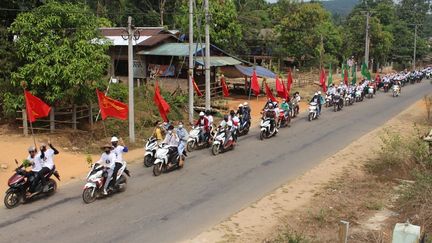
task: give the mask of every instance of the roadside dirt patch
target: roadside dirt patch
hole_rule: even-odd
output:
[[[385,207],[392,204],[388,199],[392,197],[390,188],[398,184],[388,184],[377,182],[378,178],[371,178],[365,175],[363,167],[366,162],[374,157],[374,152],[381,145],[380,136],[385,129],[407,132],[407,129],[413,129],[410,124],[423,119],[425,111],[421,100],[380,127],[370,132],[294,180],[277,189],[272,193],[263,198],[207,231],[190,240],[190,242],[258,242],[267,241],[284,242],[284,240],[278,241],[276,236],[281,232],[288,232],[280,227],[289,227],[288,231],[313,236],[312,242],[335,242],[337,238],[337,223],[341,220],[349,221],[352,227],[357,230],[350,234],[350,242],[369,242],[376,237],[383,237],[383,233],[367,232],[356,229],[358,225],[368,222],[370,227],[373,224],[380,224],[392,215],[391,209]],[[388,210],[391,212],[378,214],[381,210]]]

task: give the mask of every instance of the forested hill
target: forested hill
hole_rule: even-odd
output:
[[[339,14],[337,15],[345,16],[349,14],[351,12],[355,5],[359,4],[359,0],[330,0],[328,1],[322,1],[323,4],[325,8],[329,11],[334,14]]]

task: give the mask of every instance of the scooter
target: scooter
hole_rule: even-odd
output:
[[[269,138],[276,135],[278,131],[277,128],[277,124],[274,124],[273,128],[271,128],[271,123],[272,119],[268,117],[264,117],[261,121],[260,128],[261,132],[260,133],[260,140],[262,140],[265,138]]]
[[[240,136],[247,135],[249,131],[250,127],[250,119],[240,119],[240,123],[238,129],[238,135]]]
[[[36,193],[35,193],[30,196],[26,195],[31,185],[35,179],[35,172],[26,172],[24,164],[15,169],[15,174],[9,178],[8,183],[9,188],[6,192],[4,199],[4,203],[7,209],[11,209],[18,206],[20,203],[29,201],[29,200],[43,195],[47,196],[51,196],[56,192],[57,188],[57,184],[55,180],[50,178],[53,174],[60,182],[60,176],[55,167],[49,172],[45,176],[46,184],[43,188],[41,180],[38,184],[35,189]],[[18,160],[14,162],[18,165]]]
[[[198,149],[209,147],[211,144],[211,136],[212,138],[211,134],[210,137],[207,141],[201,141],[201,134],[203,131],[203,129],[198,126],[194,126],[191,131],[190,131],[188,140],[186,146],[186,148],[188,152],[192,152],[193,150]],[[213,128],[211,127],[210,135],[213,131]]]
[[[309,105],[308,109],[309,111],[308,117],[308,121],[312,121],[313,120],[318,119],[318,106],[316,102],[311,102]]]
[[[106,169],[103,165],[96,163],[91,166],[91,169],[87,176],[87,182],[84,187],[82,195],[83,201],[87,204],[94,202],[98,197],[102,197],[103,193],[104,183],[110,183],[113,181],[106,181],[107,175]],[[111,195],[118,192],[122,192],[126,190],[127,182],[126,174],[130,178],[130,174],[127,168],[127,163],[124,161],[120,162],[115,162],[122,164],[118,171],[116,176],[116,180],[115,185],[109,186],[107,191],[108,195]]]
[[[220,127],[214,137],[213,143],[212,146],[212,154],[216,156],[217,155],[222,152],[225,152],[229,150],[233,150],[235,147],[236,142],[234,140],[233,136],[231,135],[226,142],[226,136],[227,136],[225,128]]]
[[[393,88],[392,96],[394,97],[398,97],[400,94],[400,89],[399,85],[394,85]]]
[[[288,111],[287,114],[285,111],[281,110],[279,112],[278,122],[277,127],[279,128],[289,126],[289,124],[291,121],[291,117],[290,113],[292,112]]]
[[[149,167],[153,165],[154,164],[156,149],[157,151],[157,144],[158,146],[157,139],[154,137],[150,137],[147,141],[145,147],[145,151],[144,160],[143,162],[145,167]]]
[[[156,152],[156,159],[154,163],[153,170],[154,177],[155,176],[159,176],[160,174],[182,168],[182,166],[180,166],[180,157],[178,153],[178,148],[176,147],[170,146],[166,144],[160,144]]]

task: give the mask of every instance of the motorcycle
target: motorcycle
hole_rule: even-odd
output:
[[[359,90],[358,89],[355,93],[355,98],[356,102],[360,102],[364,100],[363,99],[362,92]]]
[[[261,121],[260,128],[261,132],[260,133],[260,140],[262,140],[265,138],[269,138],[276,135],[278,131],[277,130],[276,123],[273,127],[273,130],[271,127],[271,121],[272,119],[267,117],[263,117]]]
[[[345,98],[345,106],[348,106],[353,104],[353,99],[351,94],[346,93]]]
[[[250,127],[250,119],[240,119],[240,123],[238,129],[238,135],[241,136],[248,134]]]
[[[33,172],[26,172],[24,164],[15,169],[15,174],[9,178],[8,183],[9,188],[6,192],[4,199],[4,203],[7,209],[11,209],[17,206],[22,202],[26,202],[36,197],[45,195],[50,196],[56,192],[57,188],[57,184],[55,180],[50,177],[53,175],[60,181],[60,176],[54,166],[51,171],[44,175],[47,185],[43,186],[40,180],[38,184],[34,190],[38,193],[34,193],[30,196],[26,195],[31,185],[36,178],[36,174]],[[18,163],[15,159],[15,162],[18,166]]]
[[[337,94],[333,96],[333,105],[335,113],[336,111],[340,111],[342,109],[343,105],[343,100],[342,100],[340,95]]]
[[[315,119],[318,119],[318,107],[316,102],[311,102],[309,105],[309,109],[308,107],[309,112],[308,117],[308,121],[311,121]]]
[[[291,121],[291,116],[289,111],[286,113],[285,111],[281,110],[279,112],[278,122],[277,127],[279,128],[288,126]]]
[[[383,89],[386,94],[389,90],[389,83],[387,82],[385,82],[383,88]]]
[[[327,93],[325,100],[326,101],[325,105],[326,107],[330,107],[333,106],[333,100],[332,95],[328,94]]]
[[[214,136],[212,147],[212,154],[216,156],[217,155],[221,152],[225,152],[229,150],[233,150],[235,146],[235,142],[232,135],[228,139],[228,141],[225,141],[227,136],[225,128],[220,127],[217,132]]]
[[[155,156],[155,155],[157,148],[158,142],[157,144],[157,139],[153,137],[150,137],[147,141],[145,147],[145,151],[144,160],[143,162],[145,167],[149,167],[153,165],[154,164]]]
[[[296,98],[293,98],[291,102],[290,108],[291,106],[292,108],[291,117],[294,118],[299,114],[299,106],[298,102]]]
[[[103,196],[103,189],[105,183],[111,183],[113,180],[106,181],[107,176],[107,172],[104,166],[100,164],[96,163],[91,166],[91,169],[87,176],[87,181],[83,189],[82,197],[84,202],[87,204],[94,202],[97,198]],[[130,178],[130,174],[127,168],[127,163],[124,161],[120,162],[115,162],[121,164],[121,166],[117,172],[117,175],[111,175],[116,176],[116,180],[115,185],[109,186],[107,191],[108,195],[111,195],[118,192],[123,192],[126,190],[127,182],[126,174]]]
[[[393,92],[392,96],[394,97],[398,97],[400,94],[400,89],[399,85],[394,85],[393,88]]]
[[[208,141],[202,141],[201,142],[203,129],[202,128],[197,126],[198,127],[193,126],[191,131],[190,131],[188,140],[186,146],[186,148],[188,152],[192,152],[193,150],[198,149],[205,148],[210,146],[212,142],[211,143],[211,138],[212,136],[210,135],[209,139],[206,140]],[[210,133],[211,135],[213,130],[211,126],[211,130]]]
[[[368,99],[373,98],[374,94],[374,88],[372,87],[368,87],[367,92],[367,97],[370,98]]]
[[[156,153],[156,160],[155,160],[153,168],[153,172],[154,176],[158,176],[162,173],[169,172],[177,169],[181,169],[183,167],[179,165],[180,160],[180,156],[178,153],[178,148],[176,147],[170,146],[166,144],[161,144],[157,150]]]

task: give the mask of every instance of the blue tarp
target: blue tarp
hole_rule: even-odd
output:
[[[255,66],[256,73],[258,77],[275,78],[276,78],[276,74],[269,70],[263,67],[259,66]],[[241,65],[235,65],[236,68],[243,74],[247,76],[251,77],[253,73],[254,67],[249,67]]]

